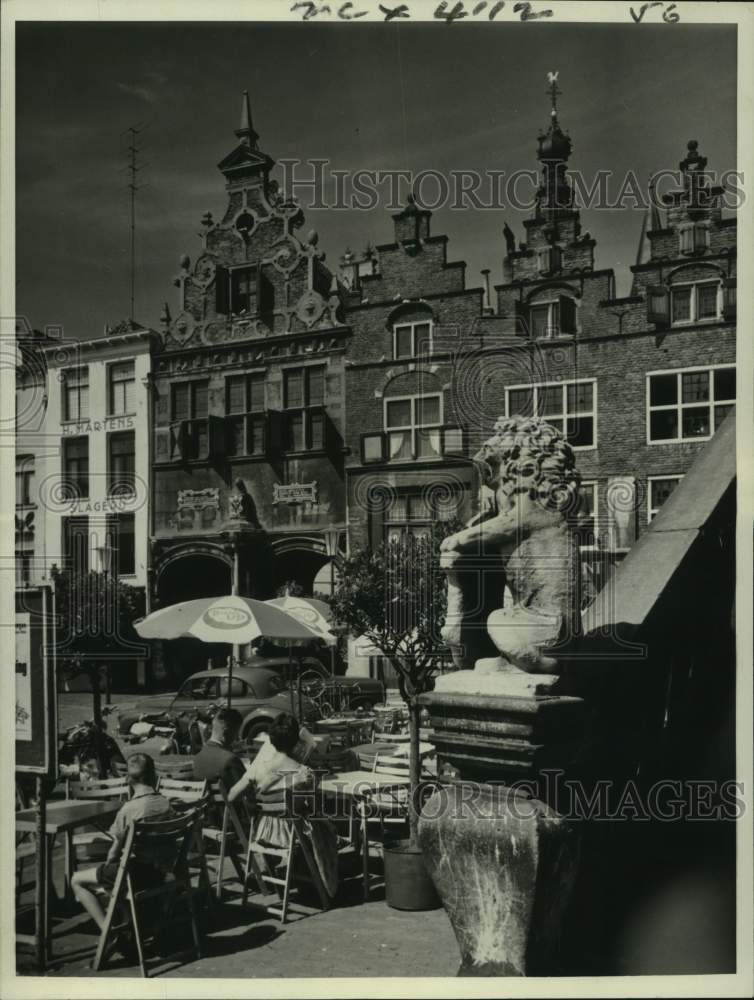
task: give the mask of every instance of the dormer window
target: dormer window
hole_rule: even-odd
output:
[[[672,311],[672,324],[676,324],[715,319],[719,317],[719,282],[715,281],[676,286],[671,289]]]
[[[575,302],[570,296],[562,295],[553,301],[534,302],[528,309],[528,323],[532,339],[548,339],[563,336],[573,335],[576,331]]]
[[[238,314],[244,312],[251,315],[257,314],[257,272],[256,268],[243,268],[231,272],[231,312]]]
[[[429,319],[407,323],[399,323],[393,326],[393,355],[396,360],[430,354],[432,349],[432,323]]]
[[[690,254],[702,252],[709,248],[709,230],[707,226],[699,224],[692,224],[679,228],[679,249],[681,254]]]
[[[540,273],[545,274],[553,273],[561,269],[561,249],[557,246],[553,246],[542,249],[537,252],[538,269]]]

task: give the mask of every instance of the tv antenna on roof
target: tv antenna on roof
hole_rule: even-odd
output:
[[[147,165],[138,161],[138,155],[141,150],[136,144],[136,136],[145,130],[141,122],[136,125],[128,127],[122,134],[128,134],[130,142],[127,148],[128,159],[127,168],[129,179],[128,187],[130,195],[130,300],[129,319],[134,322],[135,282],[135,265],[136,253],[135,248],[136,192],[146,185],[137,184],[137,176]]]

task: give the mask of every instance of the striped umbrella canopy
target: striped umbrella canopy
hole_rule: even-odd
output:
[[[332,622],[332,612],[329,606],[323,601],[313,598],[305,598],[287,594],[282,597],[272,599],[265,602],[268,606],[277,608],[287,613],[306,626],[316,632],[318,637],[330,645],[337,644],[337,637],[329,630]]]
[[[271,603],[234,595],[197,599],[179,603],[156,611],[134,622],[134,627],[138,635],[146,639],[172,639],[192,637],[208,643],[225,643],[235,645],[244,645],[262,636],[269,639],[283,641],[310,641],[323,638],[322,629],[312,627],[283,608]]]

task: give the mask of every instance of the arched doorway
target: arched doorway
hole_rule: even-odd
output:
[[[330,563],[323,549],[322,544],[304,539],[291,539],[273,546],[275,557],[273,571],[273,585],[275,593],[286,584],[293,583],[303,596],[313,596],[315,580],[322,567]]]
[[[179,602],[202,598],[222,596],[231,593],[232,571],[229,559],[221,552],[201,551],[191,548],[184,552],[178,552],[167,558],[160,569],[157,582],[157,598],[159,607],[165,607]],[[159,686],[169,689],[176,689],[184,679],[199,670],[221,666],[226,662],[229,651],[228,645],[204,643],[196,639],[188,638],[161,642],[161,654]]]

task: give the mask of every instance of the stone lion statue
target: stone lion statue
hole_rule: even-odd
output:
[[[516,416],[497,419],[493,435],[473,458],[481,470],[486,509],[463,530],[445,539],[441,547],[441,566],[448,573],[448,604],[443,636],[460,670],[438,677],[435,691],[525,691],[540,687],[547,674],[555,681],[559,663],[547,649],[580,632],[580,574],[578,546],[572,527],[580,481],[572,449],[558,430],[540,418]],[[540,675],[535,683],[525,675]]]

